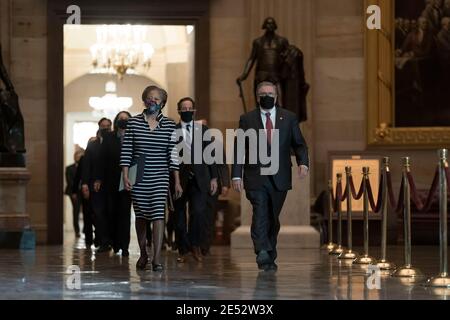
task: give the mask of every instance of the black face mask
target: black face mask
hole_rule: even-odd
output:
[[[105,137],[110,131],[109,129],[105,128],[104,129],[100,129],[99,131],[100,137]]]
[[[191,122],[193,119],[194,112],[190,111],[185,111],[187,112],[180,112],[180,116],[183,122]]]
[[[274,97],[266,96],[262,96],[264,97],[260,97],[260,105],[262,109],[268,110],[272,109],[275,105],[275,99]]]
[[[117,127],[120,129],[126,129],[128,121],[127,119],[119,119],[117,122]]]

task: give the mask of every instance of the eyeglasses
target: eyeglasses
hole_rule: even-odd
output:
[[[263,93],[256,95],[261,98],[264,97],[268,96],[269,97],[275,98],[277,96],[276,93]]]

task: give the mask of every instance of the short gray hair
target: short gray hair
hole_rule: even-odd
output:
[[[256,94],[258,93],[261,88],[265,86],[269,86],[273,87],[277,95],[278,95],[278,89],[277,85],[276,85],[273,83],[269,81],[262,81],[264,82],[260,82],[257,86],[256,90]]]

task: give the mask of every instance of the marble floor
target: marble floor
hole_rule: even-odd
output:
[[[257,272],[253,253],[245,250],[233,251],[226,247],[214,247],[211,255],[200,264],[191,258],[184,265],[176,264],[176,252],[164,251],[164,258],[167,269],[161,273],[150,271],[136,271],[135,264],[138,258],[138,249],[133,246],[130,251],[130,257],[126,258],[110,253],[95,254],[90,250],[83,248],[82,242],[69,241],[63,246],[38,246],[35,251],[0,250],[0,299],[156,299],[183,300],[194,299],[211,300],[258,299],[333,300],[436,299],[441,300],[450,299],[450,290],[432,290],[422,286],[423,280],[409,282],[383,275],[380,280],[381,290],[369,290],[365,283],[368,278],[366,270],[358,266],[341,263],[335,258],[320,250],[281,250],[279,254],[279,271],[275,273]],[[439,267],[439,252],[437,247],[413,247],[413,264],[427,276],[437,275]],[[79,267],[81,289],[70,289],[67,283],[69,279],[71,266]],[[403,263],[402,247],[390,247],[389,252],[390,259],[399,264]],[[372,253],[377,256],[378,250],[374,248]]]

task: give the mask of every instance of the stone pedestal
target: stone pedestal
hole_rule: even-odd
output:
[[[30,220],[26,210],[26,192],[27,184],[30,179],[30,174],[27,169],[15,167],[13,168],[0,168],[0,248],[10,248],[31,249],[35,249],[35,235],[30,226]]]
[[[310,226],[310,185],[309,176],[301,181],[297,175],[297,167],[294,165],[292,169],[292,177],[293,189],[289,191],[280,217],[281,229],[279,235],[277,249],[287,248],[291,249],[320,248],[320,236],[317,230]],[[250,228],[252,216],[252,207],[250,203],[247,199],[244,191],[241,195],[241,226],[231,234],[231,248],[238,249],[246,249],[253,248],[253,245],[250,233]],[[296,163],[294,157],[291,162]]]

